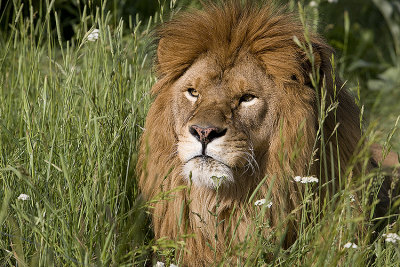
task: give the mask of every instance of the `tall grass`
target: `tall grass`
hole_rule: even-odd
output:
[[[110,23],[111,15],[105,9],[97,8],[95,15],[83,12],[77,35],[70,41],[63,41],[59,28],[60,22],[56,11],[52,9],[53,2],[46,1],[46,14],[38,14],[30,7],[30,16],[25,18],[15,12],[8,34],[1,39],[0,94],[0,199],[2,203],[0,222],[0,265],[37,266],[129,264],[139,260],[145,240],[149,233],[144,209],[139,209],[142,204],[134,202],[138,194],[134,177],[134,165],[137,152],[136,148],[149,102],[149,90],[154,80],[150,71],[151,56],[146,53],[150,44],[148,36],[153,22],[142,26],[140,21],[132,19],[128,24],[122,20],[115,26]],[[95,27],[101,31],[98,41],[88,41],[88,35]],[[30,199],[26,201],[16,199],[22,193],[29,195]],[[15,1],[16,10],[21,10],[24,3]],[[56,20],[56,29],[50,27],[51,18]]]
[[[53,7],[54,1],[45,1],[45,12],[36,12],[27,2],[15,0],[10,28],[0,39],[0,266],[125,266],[151,264],[158,260],[179,264],[179,254],[175,258],[174,249],[183,246],[171,240],[153,240],[145,204],[141,199],[136,184],[134,171],[139,137],[143,130],[144,119],[150,102],[149,90],[154,82],[151,69],[152,49],[149,34],[164,14],[156,14],[145,23],[136,18],[131,18],[127,21],[117,20],[102,5],[90,13],[84,7],[75,37],[66,42],[61,35],[59,14]],[[371,241],[369,235],[356,237],[357,227],[367,214],[359,214],[357,205],[351,201],[350,195],[356,195],[361,189],[346,188],[332,194],[326,204],[313,197],[312,186],[306,186],[303,201],[298,241],[288,249],[283,249],[274,237],[284,236],[285,221],[269,236],[263,236],[262,227],[269,227],[262,218],[268,207],[262,206],[254,219],[258,237],[227,251],[223,260],[236,253],[257,255],[239,262],[244,265],[278,265],[331,266],[336,265],[361,266],[374,255],[376,265],[396,266],[400,259],[399,245],[386,242],[381,236]],[[88,37],[95,27],[100,33],[97,41],[90,41]],[[357,242],[358,248],[343,248],[346,242]],[[23,4],[29,11],[29,16],[22,16]],[[395,225],[392,229],[386,228],[384,232],[395,232],[399,227]],[[21,194],[28,194],[29,200],[17,199]],[[373,130],[367,130],[370,139],[375,140]],[[366,206],[367,195],[358,201]],[[53,19],[57,27],[51,27]],[[266,256],[273,254],[272,261]]]

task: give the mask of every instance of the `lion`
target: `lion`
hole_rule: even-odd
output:
[[[138,164],[139,187],[146,200],[156,199],[151,210],[155,237],[185,241],[184,263],[191,266],[204,266],[219,259],[228,246],[226,240],[237,244],[247,238],[254,203],[249,203],[250,196],[256,191],[258,197],[269,195],[273,203],[266,215],[272,227],[282,223],[283,218],[289,218],[300,204],[304,184],[294,182],[293,177],[314,175],[325,182],[345,174],[357,177],[375,166],[371,163],[349,163],[353,155],[362,152],[360,121],[360,111],[352,96],[344,87],[343,83],[335,74],[331,60],[334,50],[320,37],[312,32],[305,36],[305,28],[297,16],[268,4],[260,6],[248,1],[244,4],[239,1],[226,1],[220,4],[206,3],[203,10],[183,12],[161,26],[156,33],[158,38],[156,69],[158,79],[152,88],[153,102],[148,113],[141,142]],[[298,218],[287,219],[287,232],[284,242],[289,245],[295,242]],[[320,150],[327,150],[325,164],[320,164]],[[324,145],[320,142],[322,134],[331,140]],[[325,103],[325,110],[320,108],[322,99]],[[332,168],[335,174],[326,178],[325,173],[331,174]],[[320,128],[320,117],[326,113]],[[334,105],[334,112],[327,110]],[[351,174],[345,173],[351,167]]]

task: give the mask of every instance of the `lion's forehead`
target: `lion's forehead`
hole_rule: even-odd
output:
[[[250,88],[261,89],[266,80],[265,70],[260,66],[256,59],[249,57],[244,57],[235,61],[232,65],[226,66],[220,64],[215,58],[208,57],[204,57],[197,60],[192,65],[178,81],[179,87],[183,88],[192,87],[205,92],[212,91],[214,90],[226,97],[242,93]]]

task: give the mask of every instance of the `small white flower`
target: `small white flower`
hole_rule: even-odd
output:
[[[163,262],[157,261],[156,265],[153,267],[164,267],[165,265]]]
[[[25,194],[20,194],[18,197],[19,200],[21,200],[25,201],[30,199],[29,195]]]
[[[387,237],[385,239],[386,242],[397,243],[395,242],[400,241],[400,236],[399,236],[395,233],[390,233],[386,234],[383,234],[383,237]]]
[[[318,5],[319,4],[315,1],[311,1],[309,4],[310,7],[317,7]]]
[[[99,37],[100,31],[97,29],[93,29],[87,37],[88,40],[93,42],[97,40]]]
[[[261,206],[265,204],[267,204],[265,205],[269,208],[271,208],[272,204],[273,204],[271,200],[269,203],[266,203],[266,199],[259,199],[261,200],[257,200],[254,204],[256,206]]]
[[[318,178],[314,177],[315,176],[303,177],[297,176],[293,178],[296,182],[305,183],[318,183]]]
[[[266,203],[266,200],[264,199],[259,199],[261,200],[257,200],[254,204],[254,205],[259,206],[260,206]]]
[[[344,247],[345,248],[358,248],[358,246],[354,243],[349,242],[345,244]]]
[[[355,202],[355,196],[353,195],[349,195],[350,201],[351,202]]]
[[[337,3],[339,1],[337,0],[328,0],[329,3]]]
[[[174,264],[170,264],[169,267],[178,267],[178,266]]]

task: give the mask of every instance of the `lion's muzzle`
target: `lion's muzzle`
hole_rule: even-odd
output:
[[[225,144],[225,139],[227,131],[227,128],[222,127],[208,126],[205,127],[198,124],[191,124],[183,133],[178,143],[178,152],[183,164],[182,169],[182,173],[185,179],[190,180],[196,186],[204,186],[214,188],[222,183],[233,182],[233,174],[231,169],[223,155],[223,148]]]

